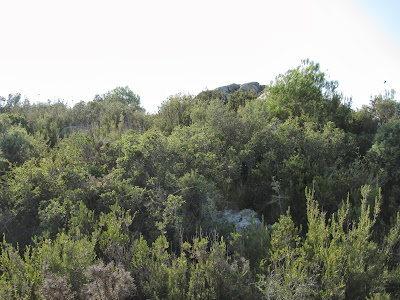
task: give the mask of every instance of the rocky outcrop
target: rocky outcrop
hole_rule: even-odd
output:
[[[239,89],[239,91],[247,92],[252,91],[253,91],[258,95],[262,93],[264,93],[265,87],[265,85],[261,85],[257,82],[249,82],[251,83],[246,83],[241,85]]]
[[[226,97],[229,94],[233,93],[240,89],[241,86],[237,84],[231,84],[229,85],[220,87],[215,90],[217,90],[224,94]]]
[[[217,90],[223,94],[225,102],[227,99],[228,95],[233,93],[237,91],[242,92],[247,92],[254,91],[258,98],[259,97],[263,95],[264,95],[265,85],[261,85],[257,82],[249,82],[251,83],[240,84],[242,85],[236,84],[232,84],[225,86],[219,87],[215,90]]]
[[[249,226],[253,225],[258,226],[262,226],[262,224],[255,211],[250,209],[244,209],[240,211],[228,210],[224,210],[222,213],[222,218],[226,221],[234,226],[235,226],[237,232],[239,233],[243,233],[245,229]]]

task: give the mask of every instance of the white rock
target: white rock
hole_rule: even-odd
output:
[[[262,224],[258,217],[257,218],[257,214],[254,210],[248,209],[244,209],[240,211],[228,210],[223,211],[222,216],[225,220],[235,226],[237,232],[239,233],[243,233],[245,229],[253,224],[256,226],[262,226]]]

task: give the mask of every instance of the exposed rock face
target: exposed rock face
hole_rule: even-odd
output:
[[[264,92],[265,88],[265,85],[261,85],[257,82],[249,82],[251,83],[246,83],[241,85],[239,91],[247,92],[250,91],[255,91],[255,92],[258,96],[259,94]]]
[[[229,84],[231,85],[223,86],[216,89],[221,92],[226,96],[229,94],[233,93],[238,90],[239,90],[241,86],[237,84]]]
[[[259,97],[263,95],[264,95],[265,85],[261,85],[257,82],[249,82],[251,83],[240,84],[242,85],[236,84],[232,84],[225,86],[220,87],[215,90],[217,90],[223,94],[226,101],[228,95],[237,91],[243,92],[247,92],[254,91],[258,98]]]
[[[240,211],[228,210],[223,211],[222,216],[223,219],[235,226],[237,232],[242,234],[246,227],[251,226],[253,221],[254,225],[258,226],[262,226],[262,224],[258,217],[256,212],[250,209],[244,209]]]

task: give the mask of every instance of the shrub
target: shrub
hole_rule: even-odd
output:
[[[39,295],[45,299],[52,300],[58,300],[60,299],[71,300],[75,299],[76,293],[72,291],[72,287],[68,282],[66,277],[61,277],[54,274],[48,274],[39,288]]]
[[[89,266],[87,269],[86,275],[90,282],[85,285],[82,291],[82,298],[86,299],[101,300],[99,299],[109,300],[126,299],[135,295],[136,291],[136,287],[134,283],[134,279],[130,276],[130,273],[126,271],[121,267],[117,267],[112,263],[105,265],[101,262],[100,264]]]

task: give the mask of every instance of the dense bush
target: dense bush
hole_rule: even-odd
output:
[[[127,87],[119,87],[88,102],[80,102],[71,108],[61,102],[41,104],[22,103],[19,94],[0,98],[0,229],[3,235],[0,256],[0,299],[351,299],[395,299],[400,297],[399,139],[400,135],[399,106],[394,92],[373,96],[370,105],[355,111],[337,90],[338,82],[327,80],[317,63],[306,60],[298,67],[278,76],[266,88],[265,97],[258,98],[252,92],[237,92],[225,95],[217,91],[205,91],[196,96],[178,94],[167,99],[153,115],[146,114],[140,106],[140,97]],[[239,231],[222,217],[224,210],[239,210],[254,209],[264,222],[256,222]]]

